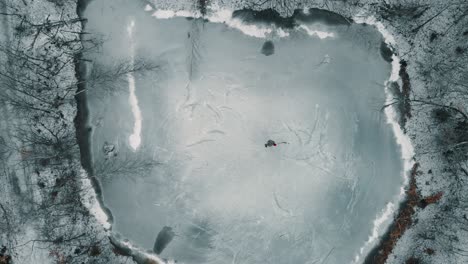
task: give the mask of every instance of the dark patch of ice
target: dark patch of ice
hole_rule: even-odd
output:
[[[272,24],[278,27],[291,29],[295,27],[300,23],[320,23],[331,26],[344,25],[350,25],[352,21],[336,13],[324,10],[312,8],[305,12],[301,9],[296,9],[291,17],[283,17],[276,11],[272,9],[267,9],[259,11],[248,9],[237,10],[233,12],[232,17],[237,18],[248,24],[261,23],[268,24]]]
[[[175,234],[171,227],[165,226],[164,226],[160,232],[158,234],[154,245],[153,250],[156,254],[160,254],[174,238]]]
[[[273,54],[274,54],[275,49],[274,45],[272,41],[266,41],[263,45],[261,49],[261,53],[265,55],[265,56],[269,56]]]
[[[255,11],[250,9],[244,9],[240,10],[233,11],[232,17],[240,19],[246,23],[260,23],[273,24],[278,27],[287,28],[295,28],[296,24],[293,17],[281,17],[279,13],[272,9],[267,9],[259,11]]]
[[[344,25],[350,25],[352,21],[336,13],[325,10],[314,8],[310,8],[306,14],[303,10],[295,10],[293,15],[294,19],[300,22],[313,23],[321,23],[327,25],[333,26]]]
[[[393,61],[392,57],[393,53],[389,46],[383,41],[382,40],[380,47],[380,53],[383,59],[388,62],[392,62]]]

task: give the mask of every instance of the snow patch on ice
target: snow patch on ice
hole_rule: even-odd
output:
[[[129,101],[131,108],[135,121],[133,129],[133,133],[129,137],[129,143],[134,151],[138,148],[141,142],[142,118],[141,110],[138,105],[138,100],[135,93],[135,79],[132,72],[127,74],[129,86]],[[130,54],[132,66],[134,63],[134,48],[133,33],[135,25],[134,20],[131,20],[127,29],[128,34],[130,41]]]
[[[392,202],[388,202],[386,207],[379,216],[375,219],[373,223],[374,225],[372,230],[372,234],[370,235],[368,239],[365,243],[363,247],[360,248],[359,255],[356,255],[353,263],[358,263],[359,259],[363,255],[364,251],[365,250],[378,238],[382,228],[383,224],[388,223],[388,222],[395,211],[395,206]]]
[[[334,33],[330,32],[322,31],[318,30],[314,30],[305,25],[300,25],[299,27],[307,32],[308,35],[312,36],[316,36],[320,38],[321,39],[329,38],[334,37]]]
[[[148,4],[146,5],[144,10],[146,11],[150,11],[153,10],[152,6]]]
[[[111,226],[107,215],[101,207],[97,198],[97,195],[85,170],[81,168],[81,174],[80,172],[82,184],[81,196],[83,204],[105,229],[110,230]]]
[[[271,25],[250,25],[245,23],[240,19],[232,17],[233,11],[228,9],[221,9],[213,8],[211,14],[203,18],[213,23],[223,23],[232,28],[236,29],[249,36],[260,38],[265,38],[273,34],[281,38],[290,36],[290,34],[284,30]],[[162,10],[158,9],[151,15],[158,19],[167,19],[175,17],[191,17],[198,18],[202,15],[196,12],[184,11]],[[322,39],[330,37],[334,37],[334,33],[312,29],[304,25],[302,25],[298,28],[305,29],[310,36],[316,36]]]
[[[174,11],[170,10],[157,10],[151,15],[159,19],[165,19],[174,18],[172,17],[176,16]]]
[[[134,246],[127,240],[125,241],[118,241],[118,243],[125,247],[129,249],[133,252],[137,252],[137,254],[133,254],[134,256],[137,255],[136,258],[139,259],[143,259],[147,261],[144,263],[166,264],[173,264],[177,263],[175,261],[170,259],[168,260],[164,260],[155,254],[143,251],[142,249]]]
[[[209,21],[215,23],[224,23],[230,27],[237,29],[242,32],[246,35],[261,38],[265,38],[268,34],[272,33],[273,29],[269,27],[256,25],[248,25],[244,23],[240,20],[232,17],[233,11],[225,9],[215,11],[211,16],[207,17]]]
[[[209,21],[213,23],[224,23],[230,27],[237,29],[249,36],[260,38],[265,38],[269,34],[273,32],[272,28],[264,26],[252,25],[248,25],[244,23],[240,20],[232,17],[233,11],[225,9],[221,9],[214,12],[205,18]],[[159,10],[157,10],[151,15],[159,19],[167,19],[175,17],[192,17],[197,18],[201,17],[201,14],[195,12],[185,11]]]
[[[405,188],[408,184],[409,180],[408,175],[414,164],[413,158],[414,154],[414,148],[409,137],[403,132],[397,121],[397,114],[393,106],[385,108],[387,123],[391,125],[397,143],[400,147],[403,161],[403,168],[402,175],[404,182],[396,201],[398,203],[404,199],[405,195]],[[360,249],[353,262],[354,263],[358,263],[360,259],[375,243],[383,231],[383,225],[388,224],[398,208],[391,202],[389,202],[384,212],[374,220],[374,225],[372,233],[369,238]],[[352,19],[357,23],[363,23],[375,26],[382,35],[386,44],[387,44],[393,49],[395,43],[395,39],[390,32],[386,29],[382,23],[372,16],[367,16],[362,13]],[[400,60],[394,53],[392,56],[392,69],[390,77],[385,83],[386,104],[393,102],[393,97],[389,89],[390,83],[395,82],[399,80]]]
[[[277,30],[277,35],[281,38],[288,37],[290,34],[287,32],[280,28],[280,29]]]
[[[388,81],[390,82],[394,82],[398,81],[399,78],[400,62],[399,58],[395,55],[392,55],[392,64],[391,62],[392,67],[392,71],[390,77]]]
[[[404,166],[403,170],[404,182],[404,186],[401,187],[400,194],[400,200],[404,198],[405,192],[404,188],[409,182],[408,174],[414,164],[413,158],[414,154],[414,147],[412,146],[410,138],[403,132],[399,125],[397,121],[397,113],[393,107],[385,107],[385,113],[387,117],[387,122],[392,125],[393,132],[396,138],[397,142],[401,149],[403,162]],[[393,97],[388,88],[389,84],[398,80],[398,73],[400,69],[400,59],[396,55],[392,55],[392,73],[390,78],[385,84],[385,91],[387,96],[387,100],[386,104],[393,102]]]
[[[384,37],[385,43],[392,45],[392,46],[395,45],[395,40],[394,38],[381,22],[377,21],[377,19],[373,16],[366,16],[366,15],[362,13],[357,15],[352,19],[358,24],[367,24],[375,26],[382,35]]]

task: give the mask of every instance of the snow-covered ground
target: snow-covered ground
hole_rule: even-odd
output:
[[[103,179],[104,200],[114,215],[114,229],[144,248],[152,248],[157,234],[165,226],[172,227],[177,235],[161,255],[187,263],[225,263],[230,262],[307,263],[327,259],[329,263],[346,263],[363,256],[374,245],[388,223],[400,197],[400,188],[403,182],[401,154],[391,127],[380,108],[387,98],[382,87],[391,75],[392,66],[381,57],[379,49],[383,38],[374,28],[358,25],[331,26],[321,23],[305,23],[293,29],[278,28],[268,24],[246,24],[240,19],[231,19],[232,12],[221,10],[207,16],[208,22],[184,18],[197,13],[154,10],[145,11],[137,5],[125,5],[111,1],[94,1],[84,14],[88,19],[87,30],[104,35],[108,40],[103,46],[102,53],[91,56],[104,67],[111,68],[118,61],[146,57],[158,65],[157,71],[145,74],[133,73],[126,83],[115,85],[130,86],[131,90],[119,89],[110,96],[103,96],[98,86],[90,94],[91,122],[94,126],[92,139],[94,164],[119,167],[135,158],[154,160],[159,163],[153,170],[142,173],[127,171]],[[129,138],[135,130],[133,90],[142,114],[141,146],[135,151]],[[274,44],[274,53],[266,57],[261,51],[267,40]],[[269,138],[286,143],[270,149],[263,146]],[[125,34],[128,28],[132,28],[132,35]]]
[[[80,154],[76,138],[74,122],[77,110],[74,96],[77,89],[77,81],[75,77],[75,60],[82,48],[79,36],[81,25],[76,13],[76,2],[35,1],[25,0],[23,1],[1,1],[0,6],[0,83],[1,87],[0,150],[1,155],[0,190],[0,263],[32,264],[67,263],[117,263],[126,261],[123,257],[114,255],[107,240],[107,232],[94,216],[102,212],[101,207],[96,203],[95,192],[90,184],[86,174],[81,173]]]

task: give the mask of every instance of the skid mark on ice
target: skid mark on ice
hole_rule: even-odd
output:
[[[167,115],[161,123],[156,130],[158,131],[162,129],[166,129],[168,124],[169,120],[172,120],[172,118],[168,117],[171,115]]]
[[[191,84],[189,81],[186,86],[185,87],[185,88],[187,92],[185,100],[183,104],[184,105],[185,105],[191,100],[192,96],[192,89]]]
[[[289,138],[285,141],[292,140],[293,145],[298,146],[297,151],[295,158],[299,160],[304,160],[309,159],[319,154],[323,157],[328,156],[323,153],[317,152],[317,150],[323,139],[322,137],[326,128],[326,123],[321,124],[320,119],[320,110],[318,105],[316,105],[316,108],[314,120],[312,128],[310,128],[301,124],[297,125],[291,124],[287,124],[281,121],[282,126],[286,129],[288,133],[292,134],[296,142]],[[320,124],[321,131],[316,131]],[[289,155],[289,158],[294,159],[293,157]],[[313,153],[311,154],[311,150]]]
[[[192,101],[193,94],[193,90],[191,86],[191,81],[187,82],[187,83],[185,87],[186,93],[184,100],[180,103],[178,103],[176,108],[176,112],[178,112],[182,109],[190,109],[191,113],[193,113],[194,109],[196,106]]]
[[[298,134],[296,130],[292,129],[290,126],[283,123],[283,124],[289,131],[294,133],[300,145],[303,146],[304,144],[303,145],[302,139],[299,134]]]
[[[332,172],[328,169],[322,167],[312,163],[312,161],[311,163],[310,160],[306,161],[306,163],[310,166],[314,168],[316,168],[324,172],[329,175],[333,176]]]
[[[307,139],[307,144],[311,144],[310,143],[311,138],[317,127],[318,122],[319,120],[320,112],[320,108],[318,104],[316,104],[315,107],[315,118],[313,127],[310,132],[309,136],[310,136],[308,140]]]
[[[352,183],[352,184],[350,187],[351,191],[352,191],[350,200],[349,201],[346,207],[346,210],[350,213],[352,214],[354,210],[354,208],[357,202],[357,188],[356,188],[358,185],[359,177],[357,177]]]
[[[288,210],[281,206],[277,196],[276,192],[273,192],[273,195],[276,206],[281,210],[286,213],[287,213],[288,216],[291,216],[292,214],[293,213],[289,210]]]
[[[305,141],[304,145],[309,145],[311,141],[313,132],[314,131],[310,132],[308,130],[304,129],[299,129],[296,131],[298,131],[306,135],[307,137]]]
[[[316,69],[318,68],[322,68],[320,67],[325,66],[331,62],[331,58],[327,53],[322,60],[321,62],[316,65]]]
[[[188,34],[188,38],[189,42],[188,41],[189,49],[190,53],[188,55],[187,62],[188,66],[189,80],[192,81],[198,72],[198,66],[201,59],[201,52],[200,39],[202,23],[198,20],[194,20],[191,28]]]
[[[169,163],[173,159],[175,152],[173,151],[169,151],[168,149],[156,146],[154,151],[153,152],[153,159],[156,160],[160,161],[161,164],[165,164]]]
[[[211,130],[206,133],[210,134],[218,134],[225,135],[226,133],[224,131],[215,129],[216,130]]]
[[[205,139],[198,141],[194,143],[188,145],[185,147],[191,147],[205,143],[216,141],[217,140],[211,139]]]
[[[228,111],[232,113],[240,120],[244,120],[244,116],[240,113],[232,108],[227,106],[223,106],[219,107],[220,109],[221,110]]]
[[[210,104],[206,104],[206,107],[211,110],[214,114],[217,124],[218,123],[222,120],[222,116],[220,112],[212,106]]]
[[[184,106],[183,109],[188,111],[189,115],[189,118],[192,119],[194,115],[196,109],[199,105],[199,103],[197,102],[193,103],[192,103]]]

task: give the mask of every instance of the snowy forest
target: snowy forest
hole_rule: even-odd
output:
[[[368,264],[468,263],[468,1],[405,0],[0,0],[0,264],[132,263],[145,264],[187,263]]]

